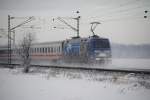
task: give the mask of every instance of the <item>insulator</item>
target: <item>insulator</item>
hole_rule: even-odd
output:
[[[147,18],[147,16],[144,16],[144,18]]]

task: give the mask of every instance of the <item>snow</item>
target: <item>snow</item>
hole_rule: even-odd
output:
[[[0,100],[101,100],[149,100],[150,96],[150,76],[148,75],[129,73],[130,74],[125,73],[103,72],[96,71],[78,70],[51,68],[41,68],[39,69],[35,68],[31,68],[29,73],[28,74],[22,73],[22,68],[10,69],[4,68],[0,68]]]
[[[150,69],[150,59],[138,58],[133,58],[135,59],[131,58],[130,59],[128,58],[119,58],[117,59],[113,58],[112,61],[111,65],[108,67],[119,68],[127,68],[142,69]]]

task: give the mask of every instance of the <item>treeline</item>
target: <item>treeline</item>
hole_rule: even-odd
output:
[[[112,43],[111,45],[112,53],[112,57],[115,58],[150,58],[150,44],[145,44],[141,45],[143,44],[139,45],[130,45],[118,44]]]

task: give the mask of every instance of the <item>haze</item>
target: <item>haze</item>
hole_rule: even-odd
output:
[[[8,17],[7,19],[8,14],[12,16],[13,17],[22,17],[35,16],[35,20],[19,28],[15,29],[16,35],[16,41],[19,41],[24,34],[30,32],[34,33],[36,36],[36,41],[38,42],[51,41],[57,41],[76,36],[76,33],[72,30],[59,21],[57,20],[54,21],[51,19],[59,17],[57,16],[64,17],[74,17],[81,16],[80,25],[80,35],[83,37],[87,37],[93,34],[90,31],[90,22],[95,21],[102,23],[96,28],[95,33],[103,37],[109,38],[111,42],[115,43],[126,44],[150,44],[150,38],[149,40],[150,34],[150,0],[0,0],[0,28],[2,28],[6,30],[4,32],[0,31],[0,35],[2,33],[6,33],[7,35],[7,29]],[[18,18],[11,20],[11,27],[13,27],[25,20],[28,18],[22,19],[16,19]],[[0,40],[0,44],[6,44],[7,42],[7,37],[3,35],[2,34]],[[64,20],[66,21],[70,24],[75,27],[76,23],[74,20],[72,20],[65,18]],[[30,26],[34,24],[35,29],[26,28],[24,27]],[[55,26],[60,27],[61,29],[54,29]],[[79,15],[78,13],[77,15],[76,11],[80,11]],[[149,11],[146,14],[145,11]],[[148,16],[145,19],[144,16]],[[62,27],[64,28],[63,30]]]

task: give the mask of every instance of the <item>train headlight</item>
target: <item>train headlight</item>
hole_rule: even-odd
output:
[[[103,52],[104,53],[99,53],[98,57],[107,57],[107,54]]]
[[[95,50],[95,56],[96,58],[109,57],[107,56],[111,53],[110,52],[109,50],[103,51],[101,51]]]

